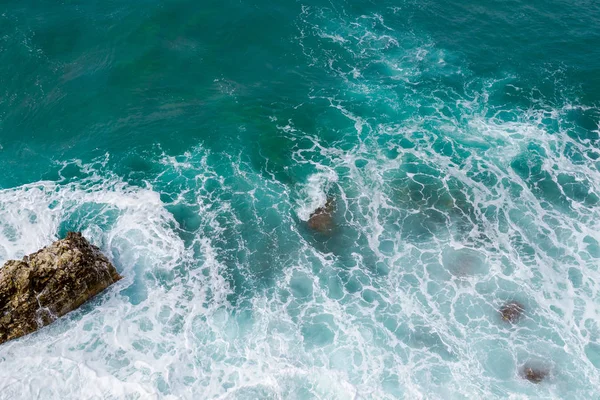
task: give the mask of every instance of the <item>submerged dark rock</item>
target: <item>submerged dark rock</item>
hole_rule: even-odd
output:
[[[521,374],[523,378],[533,383],[538,384],[542,382],[549,374],[549,372],[547,369],[526,365],[525,365],[522,370]]]
[[[501,307],[499,311],[503,320],[509,322],[513,324],[520,320],[524,311],[524,306],[516,301],[512,301],[505,304]]]
[[[321,233],[328,233],[332,231],[334,224],[333,217],[333,213],[335,209],[335,203],[333,198],[328,198],[324,207],[320,207],[313,212],[310,217],[308,221],[308,226],[312,229]]]
[[[0,344],[33,332],[51,323],[58,318],[77,308],[121,278],[112,264],[96,247],[92,245],[79,233],[69,232],[66,238],[58,241],[20,260],[8,260],[0,270]]]

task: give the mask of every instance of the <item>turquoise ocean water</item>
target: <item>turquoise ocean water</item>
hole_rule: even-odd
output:
[[[20,257],[78,229],[110,256],[124,279],[78,310],[37,333],[0,346],[0,399],[600,399],[600,3],[587,0],[430,1],[424,0],[287,1],[13,0],[0,2],[0,261]],[[306,219],[330,197],[335,199],[335,230],[327,236],[309,230]],[[525,317],[513,326],[502,321],[496,310],[511,299],[524,304]],[[537,386],[521,377],[523,365],[535,365],[550,372]]]

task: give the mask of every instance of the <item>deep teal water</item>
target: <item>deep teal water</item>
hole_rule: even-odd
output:
[[[112,1],[3,1],[0,14],[0,260],[20,257],[73,230],[80,230],[110,256],[125,279],[77,311],[37,333],[0,346],[0,398],[191,399],[379,399],[600,398],[600,64],[600,3],[589,1],[354,1],[348,2]],[[330,196],[336,199],[335,232],[325,236],[311,231],[305,221]],[[525,317],[514,325],[504,323],[496,310],[509,299],[525,305]],[[536,385],[520,376],[524,364],[549,370],[548,378]]]

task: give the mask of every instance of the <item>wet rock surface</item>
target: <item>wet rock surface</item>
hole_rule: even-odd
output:
[[[312,213],[308,221],[308,225],[311,229],[321,233],[329,233],[333,230],[334,226],[333,215],[335,208],[335,203],[333,198],[329,198],[324,206],[317,209]]]
[[[541,383],[549,374],[548,370],[541,368],[527,365],[523,367],[521,375],[526,379],[531,382],[537,384]]]
[[[503,320],[513,324],[520,320],[524,311],[524,306],[516,301],[512,301],[503,305],[499,310],[500,313]]]
[[[20,260],[8,260],[0,270],[0,344],[33,332],[82,305],[85,302],[121,278],[114,267],[98,248],[92,245],[79,233],[69,232],[66,238],[58,241]]]

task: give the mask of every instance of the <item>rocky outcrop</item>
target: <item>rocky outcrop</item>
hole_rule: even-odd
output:
[[[7,261],[0,270],[0,344],[12,339],[31,333],[73,310],[121,278],[114,267],[98,248],[92,245],[79,233],[69,232],[66,238],[58,241],[18,261],[14,260]]]
[[[505,304],[501,307],[499,311],[503,320],[513,324],[517,323],[521,318],[524,311],[524,306],[518,302],[512,301]]]
[[[330,233],[333,229],[334,225],[333,218],[333,214],[335,210],[335,204],[333,198],[328,198],[324,207],[320,207],[313,212],[310,216],[308,222],[308,226],[313,230],[317,231],[321,233]]]

